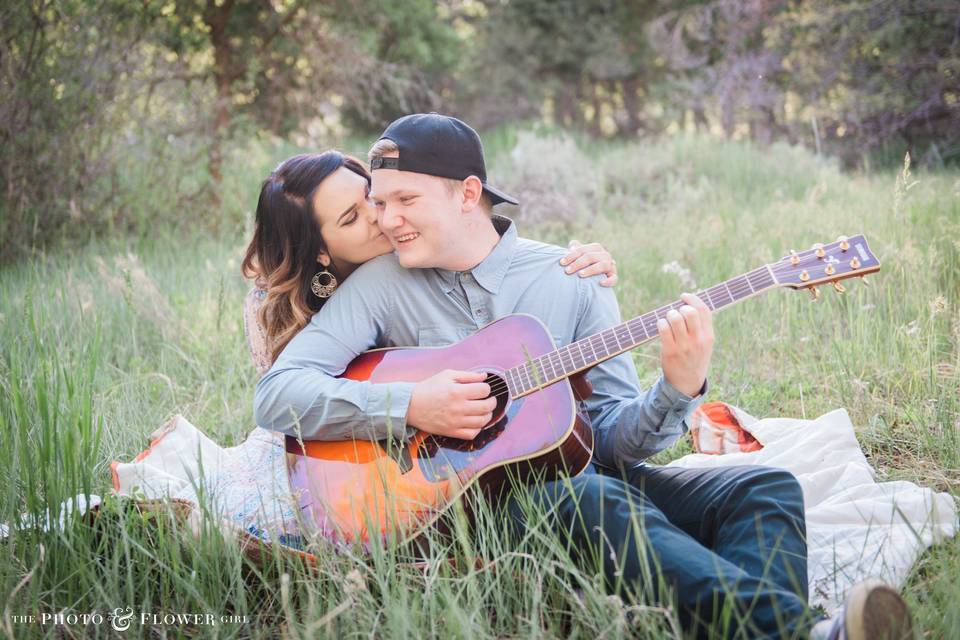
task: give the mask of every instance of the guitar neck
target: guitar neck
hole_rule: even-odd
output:
[[[531,393],[605,361],[648,342],[658,337],[657,321],[673,309],[678,309],[686,303],[678,300],[615,326],[537,357],[529,359],[524,363],[505,372],[504,376],[511,396],[517,398]],[[761,293],[780,286],[768,264],[695,293],[714,312]]]

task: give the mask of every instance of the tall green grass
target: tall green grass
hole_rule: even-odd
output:
[[[683,290],[706,286],[800,248],[862,230],[884,265],[869,289],[854,281],[842,297],[826,289],[819,303],[792,291],[775,292],[718,314],[709,399],[728,401],[757,416],[815,416],[841,405],[849,410],[863,448],[882,479],[907,479],[960,496],[960,175],[916,173],[918,183],[894,201],[895,174],[845,175],[828,161],[792,147],[757,148],[750,145],[680,137],[650,143],[566,145],[504,132],[497,139],[492,172],[509,191],[525,160],[506,146],[533,144],[541,154],[563,149],[575,171],[541,171],[537,189],[567,198],[566,214],[532,224],[524,211],[513,211],[523,234],[565,244],[571,237],[602,242],[619,261],[621,311],[628,317],[673,299]],[[109,625],[62,626],[13,623],[10,615],[110,612],[118,607],[154,613],[187,612],[247,615],[247,622],[188,628],[133,624],[125,636],[338,637],[676,637],[676,612],[606,595],[593,564],[574,564],[569,549],[545,527],[530,527],[519,545],[506,544],[497,518],[481,508],[477,531],[468,535],[462,518],[454,518],[454,535],[437,541],[424,566],[414,566],[404,549],[382,549],[368,558],[320,549],[321,565],[313,572],[278,554],[260,566],[251,563],[212,527],[192,535],[172,519],[139,513],[125,501],[108,501],[95,525],[70,517],[63,531],[18,531],[0,546],[0,582],[6,606],[2,630],[8,637],[114,637]],[[253,426],[251,401],[256,376],[245,347],[240,312],[247,285],[239,275],[243,233],[215,238],[183,237],[159,229],[156,235],[130,241],[110,239],[8,268],[0,274],[0,521],[42,518],[74,495],[110,492],[109,461],[129,459],[145,446],[147,434],[178,412],[224,445],[239,443]],[[935,638],[960,636],[960,542],[955,539],[924,554],[905,591],[925,634]],[[633,353],[645,383],[657,377],[658,349],[652,344]],[[257,149],[249,156],[265,167],[284,149]],[[690,451],[685,439],[656,459],[663,461]],[[675,261],[695,281],[686,283],[662,265]],[[263,176],[248,169],[253,196]]]

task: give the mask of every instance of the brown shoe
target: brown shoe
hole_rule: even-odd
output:
[[[869,579],[855,585],[848,593],[841,614],[832,620],[822,621],[815,626],[811,633],[811,638],[823,638],[827,640],[915,640],[912,618],[906,603],[895,589],[879,579]]]

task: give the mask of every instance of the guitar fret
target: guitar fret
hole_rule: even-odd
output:
[[[747,274],[747,278],[755,292],[762,289],[767,286],[765,268],[761,268],[752,271]],[[754,286],[754,278],[759,279],[758,286]]]
[[[773,273],[769,265],[763,265],[765,266],[758,269],[758,274],[762,276],[763,280],[763,287],[765,288],[776,284],[776,279],[773,275]]]
[[[749,285],[745,285],[745,280],[744,276],[740,276],[730,281],[734,285],[735,297],[737,300],[741,299],[747,295],[749,295],[748,293],[744,293],[745,289],[749,289]]]
[[[587,338],[587,342],[589,345],[595,362],[601,361],[604,354],[602,355],[597,351],[596,336],[591,336]]]
[[[549,381],[554,377],[548,369],[548,365],[550,365],[549,354],[544,354],[537,359],[539,363],[539,368],[545,381]]]
[[[656,321],[656,317],[650,318],[649,319],[650,313],[640,316],[641,323],[644,329],[648,336],[657,334]]]
[[[608,355],[614,353],[616,349],[611,347],[608,343],[609,331],[604,331],[601,335],[603,340],[604,348]]]
[[[765,267],[770,277],[770,282],[771,284],[775,284],[778,282],[774,274],[773,270],[768,263]]]
[[[556,379],[558,376],[552,361],[550,354],[546,354],[540,358],[544,363],[543,369],[545,377],[548,381]],[[549,370],[548,372],[547,365],[549,365]]]
[[[607,357],[607,350],[603,343],[603,336],[598,334],[596,335],[590,336],[590,348],[593,349],[593,356],[599,360]]]
[[[716,306],[711,297],[709,289],[702,291],[706,298],[705,303],[711,311],[715,310]]]
[[[589,336],[587,340],[589,345],[595,361],[599,361],[606,353],[602,354],[597,350],[596,335],[591,335],[593,336]]]
[[[737,300],[736,299],[731,291],[728,282],[730,281],[725,281],[724,280],[723,285],[725,287],[731,303],[735,302]]]
[[[576,343],[572,343],[566,346],[570,359],[570,367],[571,365],[570,373],[574,372],[579,368],[577,362],[576,355],[574,347]]]
[[[642,319],[640,322],[640,328],[643,329],[643,336],[644,340],[648,340],[650,339],[650,335],[647,331],[647,326],[644,324]]]
[[[537,368],[536,369],[539,373],[540,385],[550,380],[550,376],[546,369],[546,360],[541,356],[534,360],[535,364]]]
[[[581,362],[577,369],[585,367],[587,362],[587,358],[584,353],[582,346],[581,341],[577,341],[573,344],[576,344],[581,357]]]
[[[567,362],[564,358],[564,354],[570,359],[570,363],[572,366],[572,357],[568,347],[563,347],[557,351],[560,353],[560,362],[564,375],[568,374],[572,371],[572,367],[568,368]]]
[[[593,360],[595,361],[599,361],[599,358],[596,352],[595,346],[594,346],[592,337],[587,338],[587,343],[590,347],[591,351],[593,355]]]
[[[524,374],[526,378],[525,387],[533,390],[534,386],[531,382],[530,377],[530,373],[528,370],[528,364],[525,362],[521,369],[522,373]]]
[[[617,351],[623,350],[622,349],[622,345],[621,345],[615,329],[611,330],[608,330],[612,335],[617,344]]]
[[[615,335],[617,335],[618,339],[622,344],[626,344],[628,349],[634,346],[634,342],[632,338],[629,333],[629,329],[625,323],[622,323],[616,327],[615,331]],[[620,340],[621,336],[618,334],[626,332],[626,340]]]
[[[725,293],[728,299],[723,305],[724,306],[729,305],[735,301],[730,293],[729,288],[726,284],[726,282],[716,286],[719,290],[719,294],[721,295]]]
[[[705,302],[711,311],[715,311],[718,305],[714,299],[712,294],[709,288],[704,290],[707,299]]]

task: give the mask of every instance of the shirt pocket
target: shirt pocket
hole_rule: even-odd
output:
[[[418,331],[418,346],[425,347],[433,347],[446,346],[460,341],[475,332],[475,328],[451,325],[434,325],[430,326],[420,327]]]

